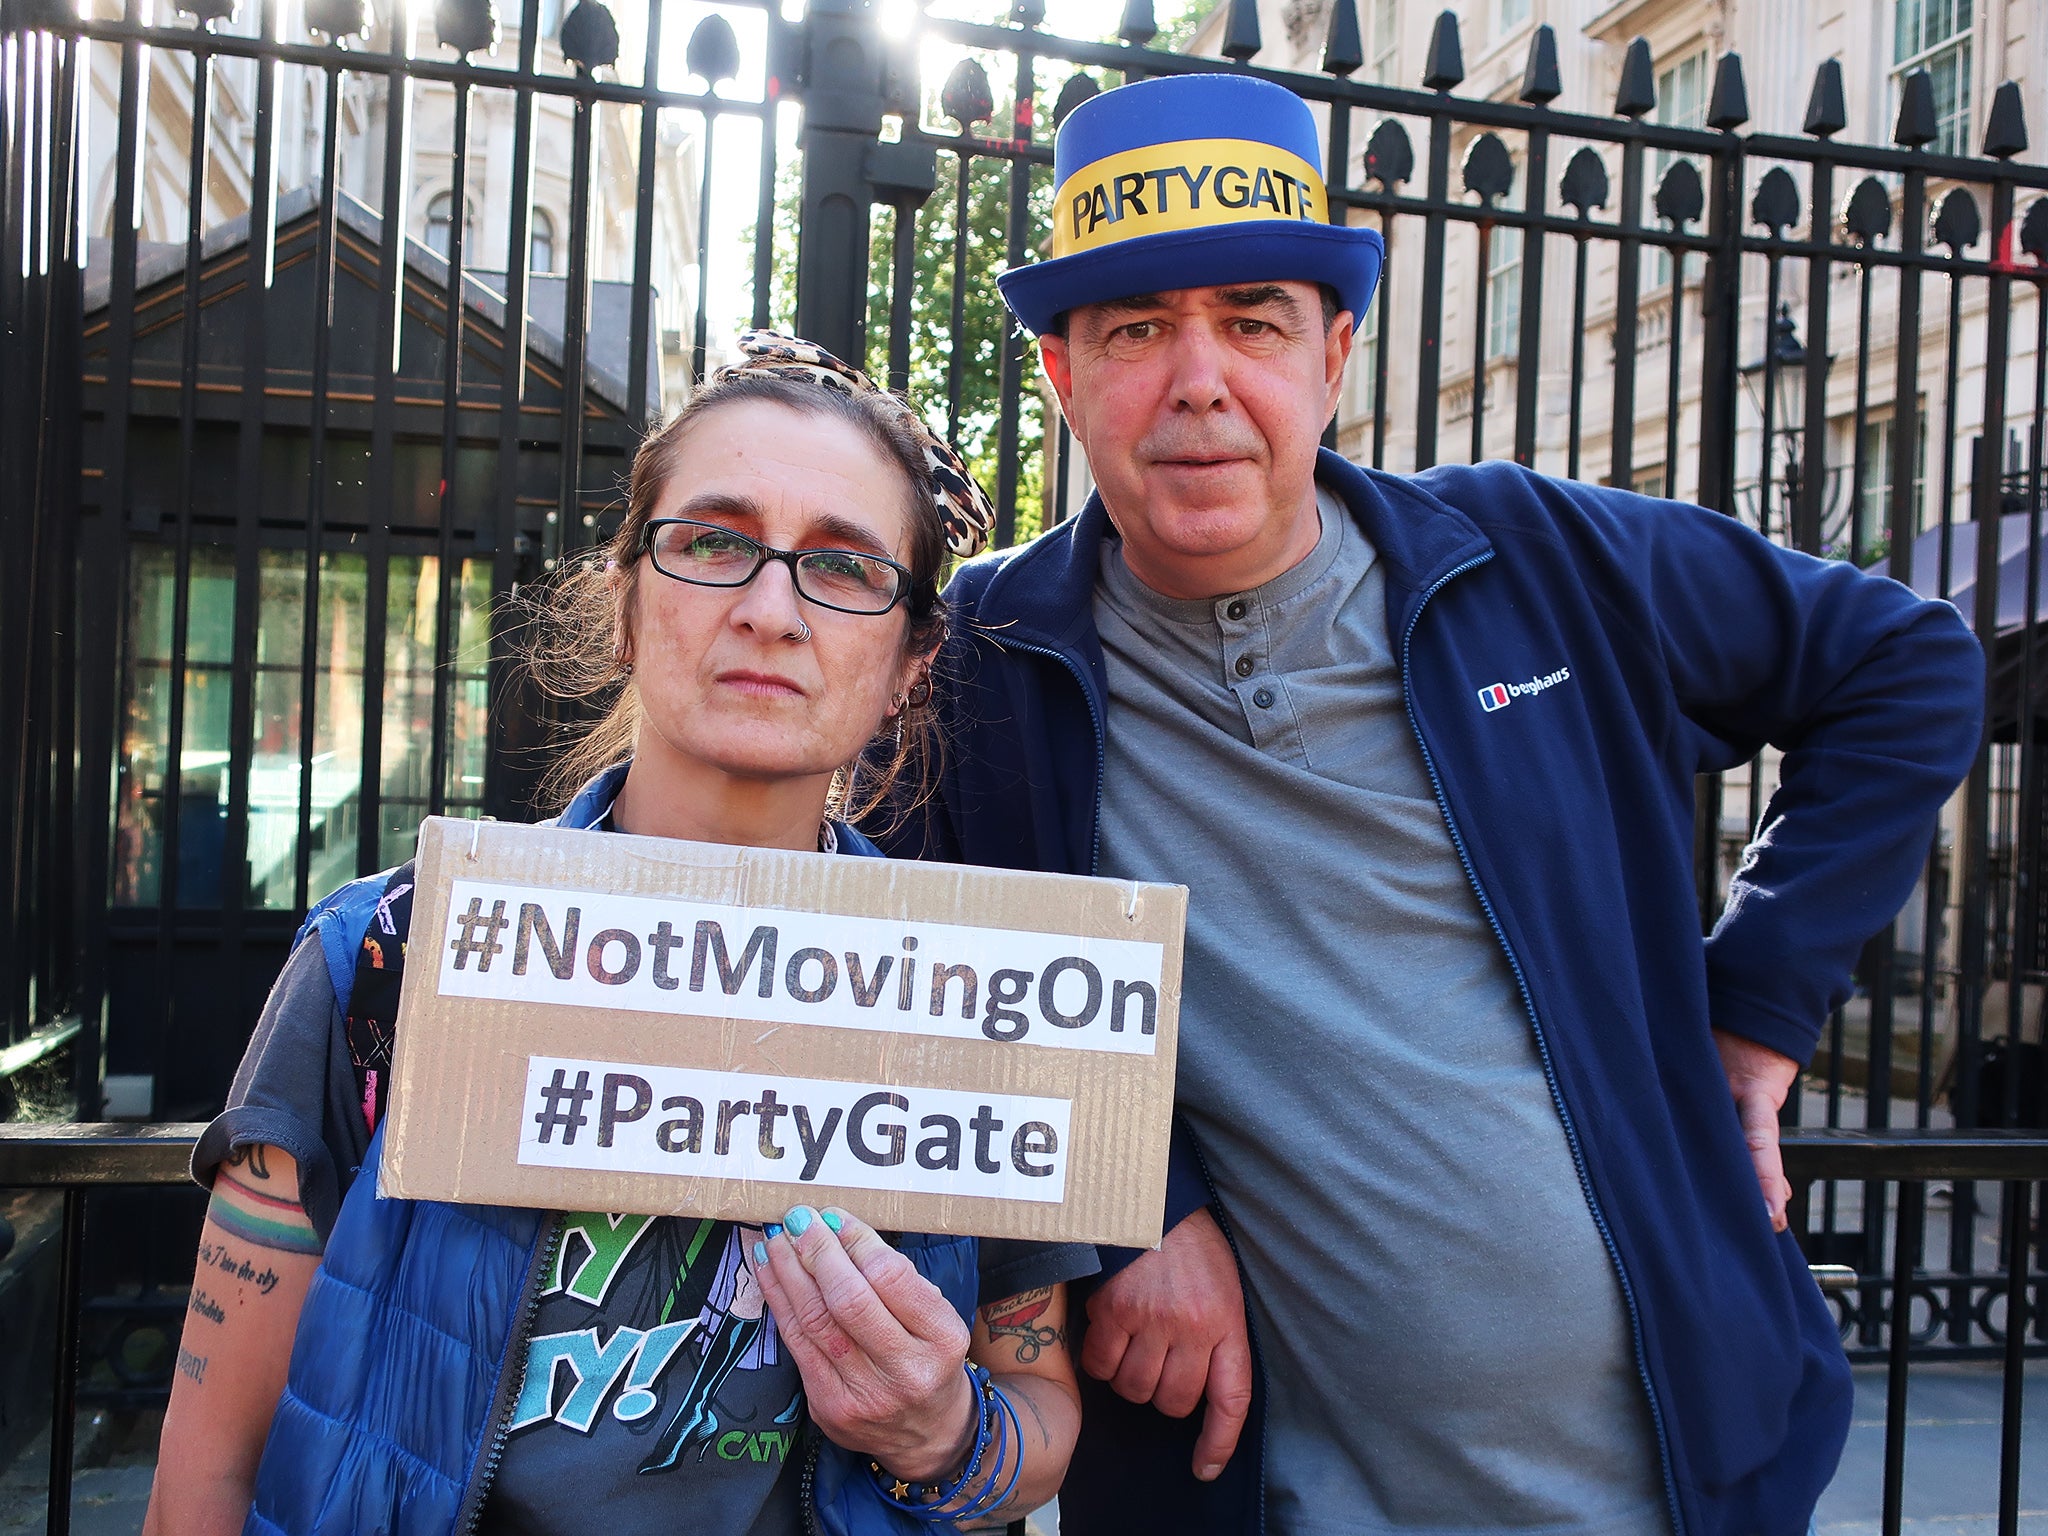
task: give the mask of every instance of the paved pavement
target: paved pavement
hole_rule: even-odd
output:
[[[1918,1364],[1913,1367],[1908,1405],[1904,1536],[1992,1536],[1996,1531],[2000,1429],[2000,1378],[1997,1364]],[[1880,1532],[1885,1404],[1882,1367],[1857,1369],[1855,1417],[1839,1473],[1817,1512],[1820,1536],[1876,1536]],[[138,1536],[154,1458],[145,1440],[121,1447],[87,1426],[81,1438],[86,1457],[107,1463],[80,1467],[74,1482],[73,1530],[80,1536]],[[2021,1467],[2020,1536],[2048,1536],[2048,1361],[2035,1361],[2026,1370]],[[0,1536],[29,1536],[42,1530],[47,1439],[37,1441],[0,1476]],[[1033,1520],[1033,1536],[1057,1536],[1057,1510],[1049,1508]]]

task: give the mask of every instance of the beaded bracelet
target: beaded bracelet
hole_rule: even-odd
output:
[[[962,1364],[975,1390],[978,1406],[976,1434],[968,1460],[960,1476],[949,1484],[912,1482],[889,1473],[877,1459],[869,1462],[879,1496],[890,1506],[929,1521],[956,1519],[955,1513],[940,1513],[944,1506],[960,1496],[979,1474],[993,1432],[998,1429],[1003,1410],[1014,1421],[1014,1410],[994,1385],[986,1369],[968,1360]],[[991,1482],[1006,1459],[999,1445],[997,1466],[991,1475]],[[1003,1405],[1000,1412],[995,1404],[999,1399]],[[1008,1439],[1006,1427],[1001,1438]]]
[[[1006,1393],[991,1383],[992,1404],[1000,1411],[997,1457],[981,1494],[966,1505],[939,1518],[955,1522],[990,1513],[1007,1505],[1021,1474],[1023,1463],[1023,1444],[1021,1422]],[[1011,1466],[1009,1480],[997,1491],[1007,1457],[1008,1448],[1013,1442],[1016,1447],[1016,1455]],[[1014,1443],[1010,1435],[1013,1429],[1015,1433]]]

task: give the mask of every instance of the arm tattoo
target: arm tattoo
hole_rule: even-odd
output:
[[[258,1247],[291,1253],[319,1256],[324,1248],[298,1198],[283,1198],[264,1187],[270,1183],[266,1149],[259,1145],[237,1149],[217,1172],[207,1217],[225,1233]]]
[[[1063,1345],[1066,1333],[1060,1328],[1042,1325],[1039,1321],[1049,1308],[1053,1294],[1052,1287],[1041,1287],[1006,1299],[983,1309],[980,1315],[992,1338],[1015,1338],[1015,1357],[1020,1366],[1034,1363],[1046,1347]]]
[[[217,1325],[225,1323],[225,1312],[221,1305],[204,1290],[195,1284],[188,1305],[189,1312],[195,1316]]]
[[[178,1372],[203,1385],[207,1361],[205,1357],[198,1356],[180,1347],[176,1364]]]

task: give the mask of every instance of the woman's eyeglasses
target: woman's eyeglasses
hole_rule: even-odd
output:
[[[879,615],[889,612],[906,596],[912,585],[911,571],[891,560],[864,552],[840,549],[781,550],[771,547],[723,526],[683,519],[653,519],[647,525],[642,547],[662,574],[690,584],[730,588],[748,585],[769,561],[788,566],[798,595],[817,605],[852,614]]]

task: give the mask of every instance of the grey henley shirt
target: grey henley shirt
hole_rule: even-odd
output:
[[[1617,1277],[1586,1202],[1513,977],[1452,845],[1409,722],[1387,626],[1384,575],[1364,534],[1325,492],[1320,542],[1306,559],[1261,589],[1210,601],[1172,601],[1132,576],[1113,537],[1104,544],[1094,607],[1111,685],[1100,861],[1104,875],[1185,883],[1191,892],[1177,1089],[1240,1241],[1269,1386],[1268,1517],[1276,1533],[1541,1533],[1545,1536],[1641,1536],[1669,1530],[1661,1473]]]

